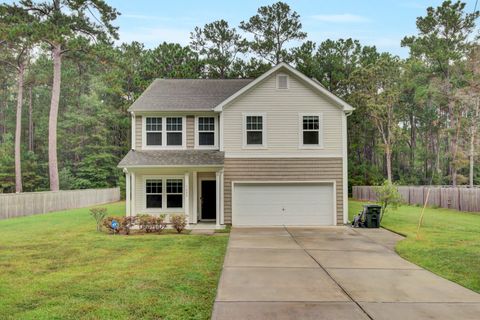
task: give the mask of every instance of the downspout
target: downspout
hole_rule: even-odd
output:
[[[342,155],[343,185],[342,183],[343,189],[343,221],[345,225],[348,221],[348,142],[347,135],[348,137],[347,124],[347,118],[353,113],[353,109],[345,112],[345,117],[342,118],[342,139],[343,149]]]

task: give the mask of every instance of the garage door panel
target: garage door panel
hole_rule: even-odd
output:
[[[260,183],[258,184],[238,184],[234,186],[234,197],[233,202],[234,210],[233,225],[333,225],[333,184],[291,183],[268,184]]]

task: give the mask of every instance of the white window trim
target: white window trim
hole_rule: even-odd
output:
[[[243,116],[242,127],[242,144],[243,144],[242,148],[245,149],[266,149],[267,147],[267,114],[265,113],[243,113],[242,116]],[[246,120],[247,116],[261,116],[262,118],[262,144],[260,145],[251,145],[247,144],[247,137]]]
[[[299,113],[299,124],[298,128],[299,132],[298,131],[299,143],[299,149],[324,149],[324,137],[323,130],[324,132],[323,119],[323,113]],[[311,144],[304,144],[303,141],[303,117],[305,116],[318,116],[319,120],[319,127],[318,131],[319,135],[319,144],[315,145]]]
[[[142,116],[142,149],[147,150],[177,150],[186,149],[186,116],[177,116],[173,115],[169,116],[158,116],[152,115],[150,116]],[[147,145],[146,134],[146,118],[155,118],[157,117],[162,119],[162,146],[151,146]],[[182,118],[182,146],[167,146],[167,137],[166,118]]]
[[[142,210],[146,213],[180,213],[184,212],[185,208],[185,180],[183,175],[143,175],[143,192],[144,202]],[[182,180],[182,191],[183,189],[182,198],[182,208],[167,208],[167,179],[175,179]],[[162,180],[162,208],[147,208],[147,204],[146,197],[147,199],[146,186],[146,180]]]
[[[218,126],[219,126],[218,122],[218,117],[215,115],[211,116],[205,115],[201,116],[195,116],[195,122],[194,124],[195,128],[194,130],[195,134],[194,141],[194,145],[195,149],[210,149],[208,150],[215,149],[219,149],[218,145],[219,145],[218,141],[219,141],[218,133],[219,131]],[[209,146],[199,145],[199,135],[200,131],[198,130],[199,118],[211,118],[209,117],[214,118],[214,145]]]
[[[290,76],[288,74],[282,73],[278,73],[276,76],[276,90],[282,91],[290,89]],[[280,88],[279,85],[279,77],[281,76],[286,76],[287,78],[287,87],[285,88]]]

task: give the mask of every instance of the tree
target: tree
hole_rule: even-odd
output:
[[[240,24],[240,28],[245,31],[253,34],[254,40],[249,42],[249,46],[252,51],[267,61],[273,64],[277,64],[281,62],[287,62],[290,60],[289,51],[285,48],[286,44],[294,40],[302,40],[306,38],[307,34],[301,31],[302,25],[300,21],[300,17],[297,12],[291,10],[290,6],[283,2],[278,2],[268,6],[263,6],[258,9],[257,14],[251,17],[247,22],[243,21]]]
[[[398,112],[401,81],[401,63],[398,57],[383,53],[375,64],[370,65],[356,72],[357,81],[362,83],[362,89],[357,91],[365,104],[366,110],[378,131],[382,140],[385,157],[387,176],[387,181],[392,182],[392,154],[394,145],[398,139],[400,133],[399,126]]]
[[[464,58],[470,46],[469,38],[475,27],[475,22],[479,15],[479,10],[469,14],[465,12],[465,3],[460,2],[444,1],[438,8],[428,7],[426,16],[417,18],[416,26],[419,31],[419,36],[405,37],[402,41],[402,46],[409,46],[411,55],[427,62],[432,68],[433,73],[438,79],[436,84],[444,94],[444,101],[440,106],[446,110],[448,119],[446,123],[448,140],[449,140],[448,150],[449,172],[452,185],[457,185],[457,157],[459,149],[458,136],[461,125],[460,119],[461,115],[459,105],[455,103],[454,95],[456,83],[454,71],[455,64]]]
[[[16,5],[5,5],[0,5],[0,35],[2,50],[6,51],[7,58],[1,62],[13,68],[17,73],[17,99],[16,118],[15,141],[15,190],[18,194],[23,191],[22,186],[21,153],[22,114],[25,71],[29,60],[30,52],[33,43],[32,30],[28,27],[33,21],[32,16]]]
[[[398,191],[398,187],[390,181],[386,180],[382,185],[374,187],[375,192],[377,197],[377,201],[379,202],[382,207],[382,211],[380,221],[381,221],[390,208],[395,210],[403,203],[403,199]]]
[[[202,28],[196,26],[194,31],[190,33],[190,47],[205,58],[208,77],[221,78],[225,78],[231,68],[239,53],[246,51],[247,43],[237,32],[235,28],[230,28],[227,21],[222,19],[207,24]]]
[[[154,49],[146,51],[144,55],[144,60],[141,64],[141,70],[140,75],[145,82],[149,84],[154,78],[199,78],[201,71],[201,64],[198,55],[187,46],[184,47],[179,44],[173,43],[168,43],[164,42]]]
[[[69,51],[81,49],[77,46],[87,41],[76,41],[82,38],[92,41],[108,41],[110,36],[117,38],[117,29],[111,23],[118,15],[117,10],[109,6],[102,0],[56,0],[41,2],[34,2],[30,0],[21,0],[20,4],[22,8],[36,17],[37,21],[31,26],[37,33],[37,37],[43,41],[50,47],[53,61],[53,82],[52,87],[49,120],[49,146],[48,150],[49,162],[50,190],[55,191],[59,190],[57,154],[57,124],[61,85],[62,55]],[[99,19],[96,14],[100,15]]]

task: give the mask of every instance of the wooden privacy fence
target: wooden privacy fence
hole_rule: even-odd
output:
[[[430,189],[430,193],[428,201],[428,206],[434,206],[472,212],[480,212],[480,188],[478,187],[471,188],[463,187],[422,186],[399,186],[398,190],[406,204],[423,205],[427,194],[428,189]],[[352,199],[372,201],[376,201],[377,199],[373,186],[353,186],[352,191]]]
[[[25,216],[62,210],[78,208],[117,201],[120,200],[120,189],[118,188],[73,190],[52,192],[51,191],[43,192],[31,192],[15,194],[0,194],[0,220],[15,217]]]

